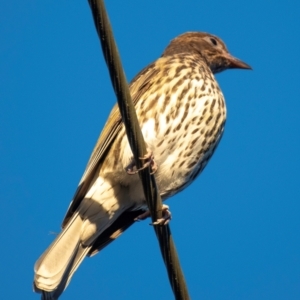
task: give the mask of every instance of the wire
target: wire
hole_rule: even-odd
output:
[[[105,7],[103,0],[88,0],[94,20],[95,25],[101,44],[103,53],[109,72],[111,80],[117,99],[123,122],[125,126],[128,139],[138,169],[143,168],[143,163],[140,158],[144,156],[147,152],[146,146],[139,126],[137,117],[133,103],[130,94],[127,81],[124,73],[119,55]],[[179,300],[186,300],[190,299],[182,270],[181,269],[177,253],[169,225],[162,226],[153,226],[159,242],[160,248],[167,270],[169,279],[175,298]],[[162,217],[162,201],[156,183],[154,175],[150,175],[150,167],[140,170],[139,175],[142,183],[147,204],[150,211],[153,222]]]

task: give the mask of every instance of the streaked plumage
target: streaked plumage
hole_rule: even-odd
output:
[[[226,109],[223,95],[215,79],[213,74],[230,68],[250,69],[248,65],[236,59],[229,54],[224,43],[218,38],[207,33],[191,32],[179,36],[172,41],[159,59],[142,70],[134,79],[130,85],[130,90],[146,143],[153,153],[158,169],[155,175],[163,201],[180,191],[190,184],[201,172],[214,152],[222,136],[226,117]],[[95,254],[122,233],[146,207],[142,189],[138,175],[128,175],[124,169],[132,161],[132,155],[117,106],[112,111],[97,143],[63,222],[63,230],[36,263],[34,285],[36,291],[43,293],[44,299],[57,299],[67,285],[73,274],[85,256]]]

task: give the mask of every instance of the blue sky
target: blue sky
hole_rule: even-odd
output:
[[[171,39],[186,31],[206,31],[217,35],[225,41],[231,53],[251,65],[254,71],[231,70],[218,75],[217,79],[226,97],[228,112],[225,134],[214,156],[201,176],[186,190],[168,201],[173,215],[171,227],[192,299],[300,299],[300,226],[299,139],[300,129],[299,54],[300,6],[298,1],[169,1],[107,1],[108,10],[128,80],[149,63],[158,57]],[[62,220],[100,131],[115,100],[87,1],[78,1],[72,5],[68,2],[27,0],[18,2],[3,2],[0,17],[1,22],[0,71],[1,80],[0,97],[0,207],[2,228],[0,235],[2,243],[0,261],[1,293],[5,299],[40,299],[32,290],[33,266],[35,261],[55,237],[49,232],[58,232]],[[173,299],[153,230],[146,221],[137,224],[97,256],[85,260],[77,272],[62,299]]]

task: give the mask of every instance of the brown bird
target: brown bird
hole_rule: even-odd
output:
[[[141,71],[130,84],[130,90],[144,138],[157,166],[155,175],[160,193],[163,200],[176,194],[192,183],[205,167],[221,139],[226,118],[226,108],[223,95],[213,74],[232,68],[251,69],[249,65],[230,55],[224,43],[217,37],[207,33],[189,32],[181,35],[171,41],[160,58]],[[147,208],[141,184],[138,175],[127,175],[132,171],[133,159],[117,105],[112,111],[95,147],[63,222],[62,231],[35,264],[34,289],[43,294],[42,299],[57,299],[66,287],[75,271],[86,256],[94,255],[116,238],[136,220]]]

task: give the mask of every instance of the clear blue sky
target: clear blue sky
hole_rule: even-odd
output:
[[[299,85],[300,55],[300,1],[182,1],[150,1],[106,1],[108,10],[127,76],[129,81],[142,68],[157,58],[171,39],[182,32],[195,30],[213,33],[224,39],[231,53],[253,66],[253,71],[227,71],[217,76],[228,105],[228,118],[224,137],[213,158],[201,176],[186,190],[168,201],[173,214],[171,226],[192,299],[216,300],[221,299],[300,299],[300,184],[299,180],[300,158],[300,90]],[[35,261],[55,237],[48,232],[58,232],[62,220],[100,131],[115,100],[87,1],[30,1],[2,1],[0,35],[0,74],[1,78],[0,99],[0,195],[1,230],[0,271],[1,292],[3,299],[40,299],[32,290],[33,266]],[[95,257],[86,259],[75,275],[62,299],[173,299],[153,230],[146,221],[136,224],[120,238]]]

